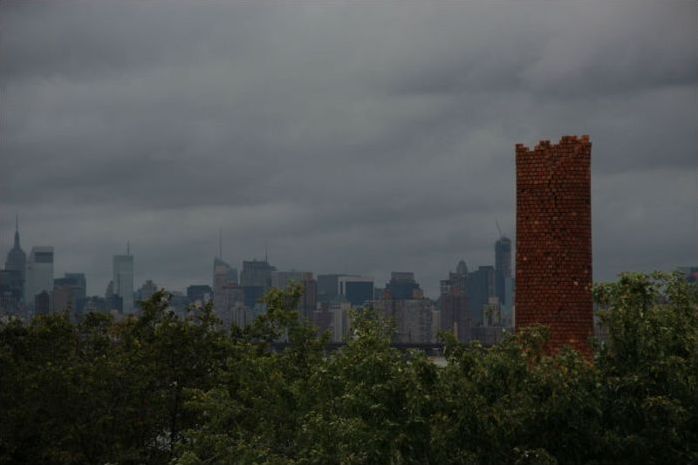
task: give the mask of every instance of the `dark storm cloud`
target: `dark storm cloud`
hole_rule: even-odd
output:
[[[514,145],[581,132],[592,134],[595,277],[608,280],[621,270],[667,268],[698,261],[695,239],[697,230],[698,74],[697,5],[692,2],[636,3],[467,3],[257,4],[239,5],[209,2],[16,2],[0,4],[1,157],[0,192],[2,251],[10,245],[15,210],[21,212],[24,245],[53,244],[57,251],[57,272],[79,270],[88,272],[90,292],[101,293],[110,276],[110,259],[130,238],[136,255],[137,285],[147,277],[174,288],[209,280],[218,227],[224,231],[226,257],[235,262],[263,254],[266,242],[277,267],[370,274],[382,282],[391,270],[413,270],[433,296],[439,280],[463,257],[471,267],[492,262],[497,219],[511,236],[514,232]]]

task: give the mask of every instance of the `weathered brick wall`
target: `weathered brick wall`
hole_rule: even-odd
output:
[[[543,140],[532,150],[521,144],[516,144],[517,198],[516,255],[516,329],[536,324],[548,325],[551,331],[550,350],[554,352],[567,344],[586,354],[590,352],[588,342],[593,332],[591,220],[590,166],[591,158],[591,143],[588,136],[564,136],[556,146]]]

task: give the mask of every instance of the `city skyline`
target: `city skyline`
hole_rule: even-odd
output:
[[[19,213],[24,251],[43,244],[55,247],[55,276],[74,271],[87,273],[89,294],[102,294],[112,275],[112,259],[130,239],[135,254],[135,287],[149,279],[174,290],[210,281],[210,260],[217,254],[219,229],[224,237],[224,259],[233,264],[264,255],[266,243],[274,266],[326,273],[351,273],[387,278],[393,270],[412,270],[428,296],[437,296],[439,281],[463,258],[471,269],[493,263],[492,246],[498,220],[507,236],[514,238],[514,146],[571,133],[594,135],[592,199],[594,279],[605,282],[621,271],[671,270],[698,262],[697,108],[695,104],[698,62],[695,3],[665,5],[588,3],[570,6],[546,3],[523,5],[472,4],[404,5],[398,12],[384,4],[363,8],[348,5],[313,7],[168,3],[37,4],[21,2],[0,5],[1,102],[0,253],[4,257],[12,245],[15,213]]]
[[[88,296],[102,296],[109,289],[121,297],[118,284],[120,273],[126,273],[132,281],[130,291],[126,294],[132,294],[142,285],[155,282],[159,287],[171,292],[184,292],[188,286],[209,285],[216,288],[216,271],[221,265],[227,267],[233,271],[234,281],[239,281],[238,274],[243,269],[246,262],[267,264],[280,273],[293,274],[305,274],[304,268],[292,265],[281,267],[274,266],[268,256],[267,249],[263,258],[252,257],[244,258],[238,262],[224,259],[222,239],[219,235],[218,242],[218,251],[213,257],[213,276],[211,273],[209,256],[209,277],[200,279],[195,279],[183,283],[180,287],[174,286],[169,286],[153,273],[147,270],[138,271],[136,254],[131,250],[131,242],[126,243],[125,253],[117,252],[110,255],[112,273],[100,290],[100,284],[92,284],[89,278],[85,288]],[[378,287],[388,285],[393,274],[407,273],[415,275],[415,281],[426,289],[434,289],[433,295],[425,291],[425,297],[436,299],[440,293],[439,284],[427,283],[419,280],[420,273],[418,269],[400,269],[394,268],[383,275],[371,275],[348,271],[337,272],[337,270],[323,271],[312,270],[306,271],[315,276],[327,275],[351,277],[357,280],[369,279]],[[51,271],[51,276],[57,280],[61,274],[68,275],[78,273],[90,278],[90,274],[81,270],[65,269],[55,266],[55,247],[48,245],[31,246],[31,251],[37,250],[50,249],[52,254]],[[498,262],[498,248],[500,243],[505,242],[511,244],[511,239],[500,231],[500,235],[492,244],[492,259],[488,263],[469,265],[475,270],[480,266],[490,267],[494,268]],[[18,215],[16,215],[13,247],[9,247],[5,255],[9,260],[11,250],[16,250],[15,244],[19,244],[23,236],[18,224]],[[513,266],[511,252],[509,252],[506,261],[501,263],[509,263],[509,267]],[[467,261],[464,257],[460,257],[454,268]],[[451,268],[445,268],[442,273],[448,274]],[[127,271],[121,271],[125,265]],[[19,250],[25,251],[21,245]],[[133,301],[127,306],[131,308]],[[142,280],[139,276],[145,276]],[[27,256],[32,257],[30,252]]]

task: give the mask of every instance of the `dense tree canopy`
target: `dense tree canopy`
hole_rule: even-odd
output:
[[[63,315],[40,316],[27,325],[14,321],[0,324],[0,465],[21,464],[369,464],[577,464],[698,463],[698,292],[676,275],[626,274],[615,283],[597,286],[595,293],[609,336],[605,344],[597,344],[592,361],[568,349],[552,356],[545,351],[546,329],[540,328],[518,333],[493,348],[460,344],[446,336],[446,367],[438,367],[420,352],[402,352],[390,346],[391,328],[369,311],[356,315],[351,339],[341,351],[325,352],[327,339],[297,317],[295,310],[300,290],[272,291],[266,298],[269,311],[249,327],[223,331],[210,306],[192,308],[184,320],[168,310],[168,295],[161,291],[143,305],[142,316],[116,322],[107,316],[91,314],[75,326]],[[290,341],[284,350],[273,350],[272,342],[282,338]]]

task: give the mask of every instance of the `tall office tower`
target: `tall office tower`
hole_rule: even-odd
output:
[[[511,247],[511,240],[503,235],[495,242],[495,279],[496,295],[502,304],[506,302],[506,279],[511,278],[512,274]]]
[[[220,257],[215,257],[213,265],[213,288],[215,293],[216,289],[222,289],[223,287],[232,283],[238,284],[238,276],[237,269],[232,267]]]
[[[495,270],[493,266],[480,266],[476,271],[468,273],[467,284],[467,302],[470,321],[472,328],[482,325],[485,318],[484,312],[489,304],[490,298],[496,296],[495,287]]]
[[[391,279],[386,285],[386,292],[393,300],[419,299],[423,298],[423,293],[419,285],[416,281],[413,272],[391,272]]]
[[[113,255],[113,294],[121,299],[121,310],[123,314],[133,314],[135,310],[134,305],[134,258],[127,249],[127,254],[123,255]]]
[[[347,274],[327,274],[325,275],[318,275],[317,284],[318,302],[326,304],[342,302],[349,302],[352,306],[357,307],[362,306],[366,303],[374,299],[374,279],[371,277]]]
[[[342,275],[338,277],[338,291],[341,296],[354,307],[359,307],[364,305],[369,301],[373,300],[374,282],[373,278],[355,275]]]
[[[532,151],[520,143],[516,145],[517,197],[516,306],[516,329],[538,324],[547,325],[551,331],[549,350],[555,352],[566,344],[586,354],[590,353],[589,339],[593,333],[591,212],[591,143],[588,136],[564,136],[556,146],[542,140]]]
[[[249,261],[243,261],[242,271],[240,275],[240,285],[243,289],[245,307],[252,308],[261,301],[265,294],[271,287],[271,275],[273,271],[277,271],[275,267],[269,264],[267,260],[253,260]]]
[[[23,295],[26,278],[26,255],[20,244],[20,237],[18,227],[18,217],[16,220],[16,228],[14,236],[14,242],[13,247],[7,254],[5,265],[5,270],[15,272],[17,273],[16,279],[19,286],[20,295]]]
[[[339,292],[339,276],[343,276],[338,274],[321,274],[317,276],[317,298],[319,303],[324,304],[328,304],[338,300]]]
[[[440,313],[439,330],[451,333],[462,341],[468,341],[470,338],[470,328],[469,319],[467,311],[467,266],[462,259],[456,267],[456,272],[449,272],[449,278],[440,282],[440,294],[439,301]]]
[[[33,307],[35,303],[35,296],[45,290],[49,295],[53,291],[54,257],[54,251],[53,247],[47,246],[38,246],[32,248],[26,265],[25,298],[25,302],[29,305]],[[41,300],[43,305],[45,297]]]
[[[218,316],[223,320],[226,327],[230,327],[230,318],[225,317],[229,313],[228,304],[231,300],[228,295],[227,290],[232,286],[237,287],[237,271],[221,258],[216,256],[213,265],[213,296],[214,308]]]

